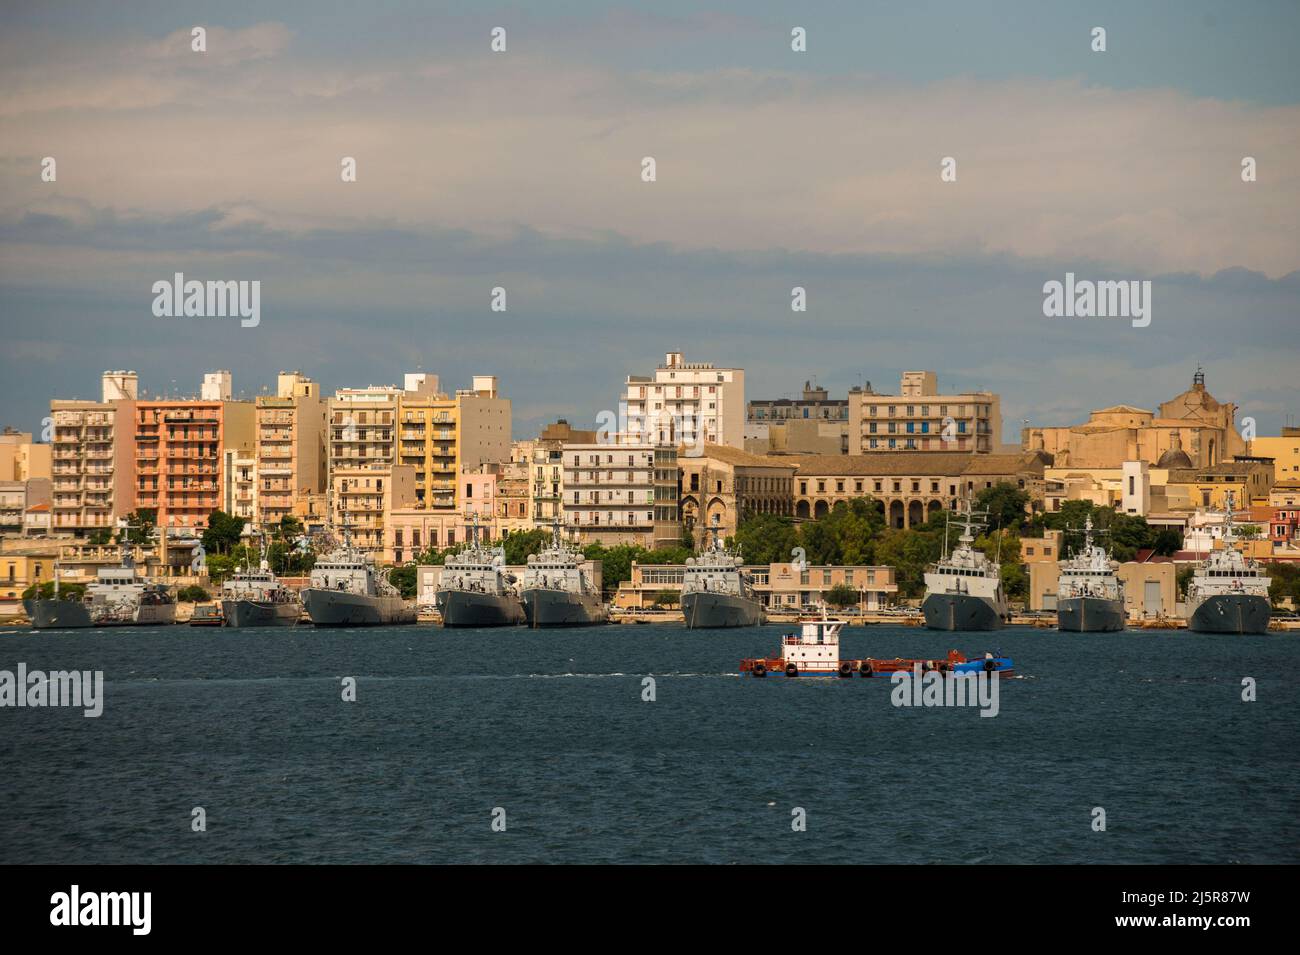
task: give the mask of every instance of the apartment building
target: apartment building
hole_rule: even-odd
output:
[[[510,461],[512,416],[510,400],[500,396],[496,376],[473,376],[472,387],[447,395],[439,390],[437,376],[425,374],[406,375],[406,387],[399,397],[399,439],[397,461],[413,468],[416,476],[416,499],[419,506],[461,508],[463,503],[458,488],[457,475],[463,470]]]
[[[826,454],[849,453],[849,399],[831,399],[827,390],[805,380],[800,398],[756,399],[747,403],[744,450],[757,454],[778,453],[805,453]]]
[[[231,516],[243,518],[248,526],[256,523],[258,512],[258,472],[255,452],[233,448],[229,448],[222,451],[222,500],[220,509]]]
[[[10,481],[0,480],[0,536],[32,536],[43,532],[48,533],[51,516],[52,483],[50,478],[37,478],[23,481]]]
[[[903,373],[898,395],[878,394],[867,385],[850,389],[848,401],[849,419],[849,453],[912,451],[992,453],[999,447],[1002,424],[999,396],[988,391],[940,394],[936,372],[931,371],[908,371]]]
[[[255,445],[255,409],[252,401],[206,401],[200,398],[170,398],[136,401],[133,406],[135,455],[135,507],[156,509],[158,528],[196,531],[206,528],[209,514],[225,503],[224,451],[231,450],[252,458]]]
[[[711,363],[686,363],[682,353],[667,353],[664,361],[651,376],[628,376],[622,400],[627,422],[619,427],[631,440],[696,447],[706,442],[731,446],[743,450],[745,429],[744,370],[716,367]]]
[[[563,518],[567,528],[585,542],[598,542],[606,545],[634,544],[648,548],[674,545],[680,542],[681,532],[678,517],[678,456],[676,447],[643,442],[631,435],[617,435],[614,443],[569,444],[562,451]]]
[[[109,371],[101,379],[102,401],[54,399],[51,403],[51,532],[56,535],[84,536],[113,528],[116,520],[136,508],[135,493],[136,448],[134,415],[138,379],[134,372]]]
[[[320,393],[319,384],[297,371],[279,373],[276,394],[260,396],[255,401],[256,427],[256,523],[266,527],[277,524],[287,516],[293,515],[295,502],[301,496],[322,494],[326,486],[326,403]]]
[[[357,548],[381,560],[390,559],[386,536],[386,517],[395,511],[414,507],[415,500],[415,471],[406,465],[369,464],[365,465],[339,465],[331,474],[332,521],[337,529],[346,528]]]

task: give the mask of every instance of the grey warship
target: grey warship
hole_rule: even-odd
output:
[[[88,585],[81,599],[61,599],[59,593],[59,569],[56,561],[54,583],[54,597],[50,599],[24,599],[24,608],[34,629],[59,629],[125,626],[169,625],[175,623],[176,601],[167,586],[148,579],[135,567],[125,533],[120,541],[121,557],[119,566],[98,569],[95,581]]]
[[[225,626],[235,628],[278,627],[296,626],[300,621],[303,608],[297,594],[283,585],[269,568],[266,544],[263,538],[259,567],[255,570],[247,565],[243,571],[233,575],[224,582],[220,602]]]
[[[1242,554],[1236,546],[1237,538],[1233,521],[1233,495],[1229,491],[1226,496],[1226,509],[1223,548],[1212,552],[1196,569],[1187,590],[1188,630],[1199,633],[1261,634],[1267,632],[1271,615],[1268,593],[1270,580],[1257,561]]]
[[[967,502],[964,510],[960,511],[956,522],[963,528],[958,544],[949,555],[941,559],[924,575],[927,591],[922,607],[926,628],[953,631],[982,631],[998,629],[1007,617],[1007,607],[1000,579],[1000,569],[981,552],[973,548],[973,528],[977,527],[976,518],[988,515],[974,513]]]
[[[521,598],[527,624],[533,627],[582,626],[608,623],[608,615],[599,591],[581,565],[584,557],[560,536],[560,525],[557,521],[553,526],[552,542],[549,547],[529,557],[521,582]]]
[[[406,625],[417,623],[417,610],[413,603],[403,599],[398,591],[385,579],[369,557],[353,547],[345,526],[343,543],[316,563],[311,573],[310,586],[301,591],[301,601],[315,627],[352,627]]]
[[[470,544],[444,564],[435,600],[444,627],[494,627],[519,625],[525,623],[525,613],[520,599],[513,589],[514,578],[506,572],[504,550],[500,547],[480,545],[477,520],[475,515]]]
[[[1127,616],[1125,609],[1123,586],[1116,574],[1118,563],[1110,559],[1105,549],[1093,544],[1093,525],[1090,516],[1085,521],[1083,549],[1062,565],[1058,588],[1057,612],[1059,630],[1071,632],[1116,632],[1125,629]]]
[[[762,605],[753,588],[751,576],[743,570],[741,558],[722,543],[716,514],[714,524],[709,529],[711,536],[710,546],[697,558],[688,558],[684,572],[681,604],[687,628],[694,629],[726,628],[756,626],[767,622]]]

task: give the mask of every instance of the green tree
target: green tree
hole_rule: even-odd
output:
[[[793,549],[799,544],[799,535],[790,518],[767,514],[748,515],[740,524],[734,539],[741,549],[746,562],[756,564],[791,561]]]
[[[900,596],[909,597],[921,596],[924,591],[924,574],[927,567],[939,558],[942,547],[942,535],[932,531],[885,529],[875,543],[875,559],[877,563],[895,568]]]
[[[654,607],[672,607],[679,606],[681,601],[681,596],[679,592],[671,590],[662,590],[655,595],[654,602]]]
[[[851,585],[843,584],[838,584],[823,593],[824,600],[832,606],[838,608],[844,608],[856,605],[860,599],[859,591]]]
[[[1010,482],[1002,481],[979,492],[975,498],[974,509],[978,511],[988,511],[990,527],[995,528],[1000,527],[1019,530],[1027,519],[1026,508],[1029,502],[1029,494]]]
[[[1182,535],[1170,528],[1163,528],[1155,533],[1152,543],[1155,554],[1161,556],[1171,556],[1181,550],[1183,542]]]
[[[1188,586],[1195,572],[1195,566],[1187,566],[1178,569],[1176,572],[1176,585],[1178,597],[1181,599],[1186,597]]]
[[[208,516],[207,527],[204,531],[201,538],[204,549],[209,557],[214,554],[229,554],[239,545],[246,522],[244,518],[230,515],[220,510],[214,510]]]
[[[388,579],[391,584],[398,589],[403,598],[409,600],[415,597],[417,589],[417,569],[415,564],[405,564],[392,567],[388,572]]]
[[[552,532],[548,529],[539,528],[527,531],[512,533],[505,537],[502,543],[505,552],[506,564],[514,566],[526,564],[528,557],[541,551],[550,544],[552,537]]]
[[[179,589],[177,593],[177,600],[183,602],[205,602],[211,599],[209,592],[202,587],[197,585],[191,585]]]
[[[140,508],[129,513],[124,519],[127,526],[119,531],[117,536],[119,544],[125,542],[135,545],[145,545],[151,542],[157,519],[157,508]]]

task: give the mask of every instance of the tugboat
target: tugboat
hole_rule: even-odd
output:
[[[1062,565],[1058,588],[1057,614],[1059,630],[1075,632],[1115,632],[1123,630],[1126,624],[1123,586],[1116,574],[1118,563],[1110,559],[1104,548],[1093,545],[1093,523],[1089,515],[1084,528],[1085,541],[1083,549]]]
[[[962,529],[958,544],[951,554],[941,559],[924,575],[927,591],[922,610],[927,628],[952,631],[984,631],[998,629],[1009,615],[1001,582],[999,566],[971,546],[974,541],[973,529],[982,526],[976,519],[987,517],[987,512],[975,513],[967,502],[956,521]]]
[[[533,627],[558,626],[579,626],[608,623],[608,615],[600,594],[585,571],[580,566],[583,556],[562,538],[558,519],[553,525],[552,546],[528,557],[528,565],[521,580],[521,597],[527,623]]]
[[[136,568],[130,552],[130,545],[125,527],[120,537],[120,567],[99,568],[95,582],[88,585],[81,600],[66,600],[59,597],[59,569],[56,561],[53,599],[25,599],[24,607],[35,629],[55,629],[127,626],[170,625],[175,622],[176,603],[167,586],[148,579]]]
[[[1008,676],[1014,672],[1014,661],[998,652],[986,653],[983,659],[970,660],[956,650],[950,650],[945,659],[841,659],[839,653],[841,632],[848,621],[829,618],[823,604],[821,616],[801,619],[801,632],[783,634],[779,656],[741,660],[740,671],[756,678],[764,678],[770,673],[793,678],[803,675],[835,676],[850,679],[855,673],[864,678],[901,671],[910,672],[919,667],[922,672],[941,672],[968,673],[986,671]]]
[[[302,603],[315,627],[348,627],[407,625],[417,623],[417,608],[410,602],[404,600],[376,567],[372,559],[352,546],[346,523],[343,527],[343,543],[316,563],[310,576],[310,586],[301,592]]]
[[[263,537],[259,567],[256,571],[247,566],[242,572],[234,574],[225,581],[222,589],[221,608],[226,626],[236,628],[296,626],[300,621],[303,608],[296,594],[281,583],[269,567],[266,543]]]
[[[1243,555],[1236,547],[1237,538],[1233,521],[1234,495],[1229,491],[1226,496],[1226,515],[1222,549],[1214,551],[1197,568],[1188,586],[1187,596],[1188,630],[1200,633],[1262,634],[1267,632],[1271,615],[1268,593],[1270,580],[1256,561]]]
[[[712,538],[709,548],[697,558],[687,558],[684,574],[681,604],[687,628],[700,629],[756,626],[767,622],[762,605],[754,590],[751,576],[742,569],[742,561],[738,554],[728,549],[721,539],[718,515],[714,515],[714,524],[709,528]]]
[[[519,625],[525,622],[525,613],[520,598],[512,588],[515,578],[506,572],[504,548],[480,545],[478,521],[475,513],[472,526],[472,541],[469,546],[445,562],[435,600],[445,627],[491,627]]]

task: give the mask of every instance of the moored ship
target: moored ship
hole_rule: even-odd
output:
[[[1118,563],[1110,559],[1105,549],[1093,543],[1093,525],[1090,515],[1084,525],[1084,548],[1062,564],[1058,587],[1057,613],[1059,630],[1074,632],[1114,632],[1124,630],[1126,623],[1123,586],[1117,575]]]
[[[417,610],[413,603],[402,598],[399,592],[386,580],[371,558],[354,548],[345,529],[343,543],[318,561],[312,569],[309,587],[302,590],[300,597],[313,625],[320,627],[351,627],[404,625],[417,623]]]
[[[463,550],[445,562],[436,595],[436,603],[444,627],[493,627],[518,625],[525,622],[525,613],[520,598],[513,588],[516,580],[506,571],[504,548],[487,546],[479,542],[477,519],[475,517],[471,543]]]
[[[267,561],[263,560],[258,570],[248,569],[227,579],[222,588],[221,609],[226,626],[236,628],[295,626],[300,621],[303,607],[296,594],[282,584],[269,569]]]
[[[1237,537],[1233,520],[1233,494],[1226,494],[1226,509],[1223,548],[1212,552],[1198,565],[1188,586],[1187,595],[1188,630],[1200,633],[1261,634],[1267,632],[1271,615],[1268,593],[1270,580],[1256,560],[1247,557],[1236,547]]]
[[[762,605],[754,590],[751,576],[743,570],[740,556],[728,548],[721,539],[716,514],[714,524],[709,528],[712,538],[710,545],[699,557],[687,559],[683,579],[681,605],[687,628],[702,629],[756,626],[767,622]]]
[[[129,626],[169,625],[175,622],[176,602],[168,587],[146,578],[136,567],[129,553],[129,545],[123,542],[120,567],[99,568],[95,581],[89,584],[80,599],[60,599],[58,587],[58,567],[55,568],[55,594],[53,599],[24,599],[24,607],[35,629],[54,629]]]
[[[985,554],[973,548],[973,529],[977,527],[976,518],[987,515],[973,513],[968,503],[956,519],[962,530],[958,543],[950,555],[942,558],[924,576],[927,592],[922,607],[926,628],[953,631],[995,630],[1008,618],[1007,606],[1001,582],[999,566],[990,561]]]
[[[561,537],[558,522],[553,525],[552,543],[549,547],[529,557],[521,582],[521,599],[527,624],[533,627],[594,625],[608,622],[608,615],[599,591],[581,565],[584,557]]]

